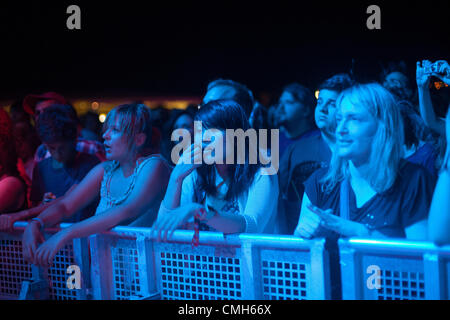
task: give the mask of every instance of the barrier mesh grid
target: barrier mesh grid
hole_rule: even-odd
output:
[[[71,274],[67,274],[67,268],[71,265],[75,264],[73,247],[72,243],[62,248],[55,257],[52,266],[48,269],[47,273],[49,285],[49,296],[51,300],[77,300],[77,290],[67,288],[67,281],[70,275]]]
[[[263,289],[264,299],[271,300],[290,300],[307,299],[306,265],[301,263],[286,262],[262,260],[262,269]]]
[[[25,262],[23,258],[21,241],[0,239],[0,297],[9,297],[16,298],[20,295],[21,283],[25,280],[29,280],[32,276],[31,265]]]
[[[378,300],[421,300],[425,299],[425,285],[424,274],[420,272],[404,272],[389,270],[381,270],[381,288],[377,290]]]
[[[171,300],[177,300],[181,299],[190,300],[233,300],[242,299],[241,282],[241,271],[240,260],[236,258],[181,253],[175,252],[160,252],[161,266],[161,283],[162,299]]]
[[[121,241],[119,240],[116,246],[111,248],[114,285],[114,291],[115,299],[120,300],[127,300],[134,296],[139,296],[141,289],[138,256],[138,251],[135,243],[128,241]]]

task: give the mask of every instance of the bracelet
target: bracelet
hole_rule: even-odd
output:
[[[42,230],[44,227],[45,226],[43,220],[37,217],[35,218],[30,219],[33,221],[37,221],[38,222],[40,226],[40,230]]]

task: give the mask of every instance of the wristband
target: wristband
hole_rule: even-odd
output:
[[[40,226],[40,230],[42,230],[44,227],[44,222],[39,218],[38,217],[30,219],[33,221],[37,221],[38,222]]]

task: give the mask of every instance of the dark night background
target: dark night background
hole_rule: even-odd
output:
[[[182,96],[202,96],[208,81],[220,77],[233,79],[244,83],[258,95],[262,93],[273,93],[289,82],[298,81],[313,89],[323,80],[336,72],[349,71],[351,60],[355,58],[355,74],[359,80],[378,79],[381,64],[402,59],[409,64],[412,77],[415,71],[415,61],[422,59],[449,59],[450,1],[423,1],[361,2],[337,1],[331,2],[253,3],[214,1],[193,4],[173,2],[158,5],[153,1],[121,1],[102,3],[75,1],[61,1],[55,4],[14,2],[0,4],[1,70],[2,82],[0,99],[11,99],[27,93],[37,93],[50,90],[69,95],[128,95],[132,94]],[[67,30],[66,25],[66,7],[75,3],[81,7],[81,30]],[[381,9],[381,30],[367,30],[367,6],[377,4]]]

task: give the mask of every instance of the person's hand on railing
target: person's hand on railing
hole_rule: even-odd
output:
[[[34,259],[34,263],[43,267],[47,267],[51,266],[56,255],[60,250],[68,241],[65,230],[60,230],[62,231],[56,233],[41,245],[40,245],[36,251]]]
[[[12,232],[14,228],[14,226],[13,228],[14,223],[18,220],[14,219],[14,214],[10,214],[6,213],[7,214],[1,214],[0,217],[0,232]]]
[[[22,239],[22,246],[24,259],[30,263],[34,263],[35,254],[39,243],[44,242],[44,238],[39,228],[38,222],[32,221],[27,225],[24,231]]]
[[[193,217],[196,213],[200,211],[205,212],[205,209],[203,205],[196,203],[191,203],[184,206],[171,210],[167,210],[162,214],[158,215],[157,219],[153,225],[151,229],[151,235],[154,236],[156,231],[157,235],[157,241],[167,241],[178,227],[186,222],[189,218]]]

